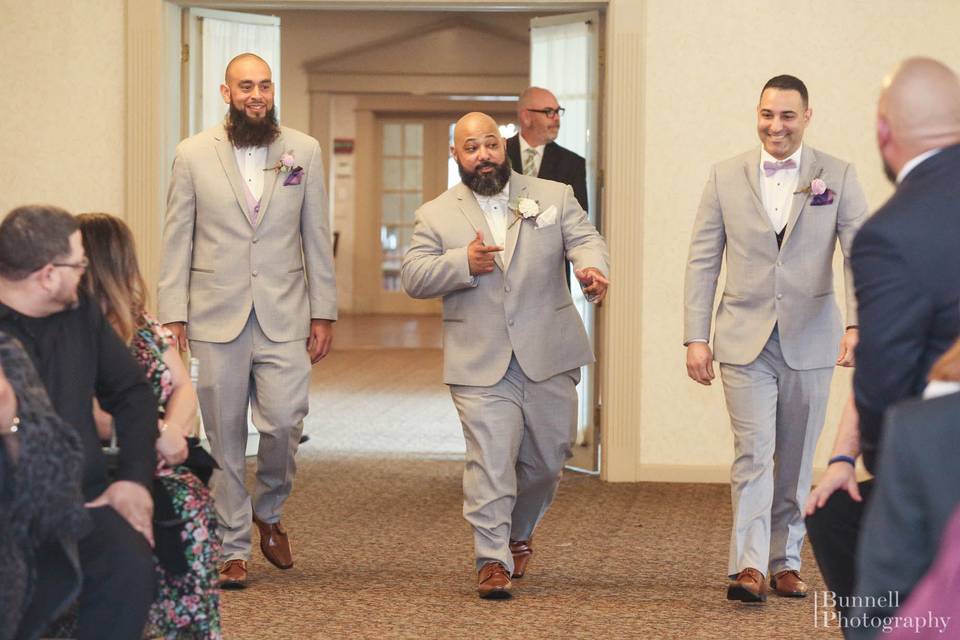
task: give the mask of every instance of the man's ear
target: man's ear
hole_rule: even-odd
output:
[[[223,99],[226,104],[231,104],[230,95],[230,90],[228,86],[224,84],[220,84],[220,92]]]
[[[891,137],[891,128],[889,122],[882,116],[878,116],[876,126],[876,131],[878,147],[881,149],[885,148],[889,144]]]
[[[811,108],[807,108],[804,113],[804,115],[805,123],[809,123],[812,117],[813,112]]]

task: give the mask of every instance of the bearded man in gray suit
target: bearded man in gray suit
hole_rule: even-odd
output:
[[[495,121],[483,113],[469,113],[456,124],[451,152],[460,167],[462,182],[418,209],[412,240],[401,269],[403,288],[414,298],[443,298],[444,382],[449,385],[465,434],[464,515],[473,528],[479,596],[492,599],[511,597],[512,579],[522,577],[533,552],[530,538],[553,499],[576,427],[578,369],[594,360],[587,336],[566,284],[562,267],[565,259],[571,261],[584,293],[595,303],[601,302],[607,291],[608,255],[605,241],[588,221],[570,186],[512,172],[503,138]]]
[[[856,305],[848,260],[854,236],[867,215],[867,204],[851,164],[801,144],[811,114],[806,86],[798,78],[784,75],[773,78],[763,88],[757,111],[761,147],[715,165],[708,180],[694,224],[685,279],[684,341],[688,376],[706,386],[714,379],[713,360],[718,360],[735,442],[735,458],[731,472],[733,522],[728,565],[728,599],[749,602],[766,601],[767,581],[778,596],[804,597],[808,589],[800,576],[800,551],[805,531],[802,509],[811,486],[812,459],[823,424],[834,365],[852,366],[857,334]],[[846,331],[834,297],[832,265],[838,239],[844,256]],[[724,251],[728,262],[726,280],[716,317],[713,353],[708,342],[717,282]]]
[[[221,93],[230,110],[224,124],[183,141],[178,147],[168,196],[159,295],[159,319],[172,331],[182,350],[186,350],[188,330],[190,349],[200,361],[198,392],[205,427],[213,455],[221,467],[212,478],[225,562],[220,571],[221,587],[242,589],[246,584],[253,520],[259,530],[261,552],[276,567],[288,570],[294,563],[287,533],[280,522],[283,504],[291,492],[295,471],[294,459],[308,407],[310,367],[329,352],[337,312],[332,254],[319,145],[314,138],[277,124],[274,108],[274,87],[269,66],[258,56],[248,53],[235,57],[227,67]],[[244,483],[248,405],[260,435],[255,488],[252,503]]]

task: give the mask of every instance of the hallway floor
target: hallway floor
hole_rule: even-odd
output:
[[[643,638],[840,637],[839,632],[815,627],[814,597],[796,600],[773,597],[764,605],[741,605],[725,601],[725,561],[730,521],[729,491],[727,486],[683,484],[611,484],[578,474],[566,473],[555,502],[538,531],[528,576],[516,582],[513,600],[484,602],[476,597],[471,532],[461,515],[462,436],[456,414],[440,375],[441,360],[435,333],[420,323],[393,330],[381,318],[362,331],[343,323],[332,355],[314,370],[312,408],[305,429],[312,439],[300,448],[297,481],[283,520],[291,534],[296,566],[283,572],[267,564],[254,543],[249,589],[222,595],[225,639],[300,638]],[[823,588],[809,549],[804,550],[805,575],[814,590]]]

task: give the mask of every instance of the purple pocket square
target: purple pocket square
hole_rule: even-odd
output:
[[[821,194],[813,196],[811,200],[811,206],[819,206],[828,205],[833,203],[835,194],[836,193],[829,189]]]
[[[299,185],[301,182],[303,174],[303,168],[299,166],[290,171],[290,172],[284,181],[282,186],[292,186]]]

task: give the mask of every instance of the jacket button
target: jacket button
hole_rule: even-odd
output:
[[[256,244],[257,243],[259,239],[256,237],[255,236],[252,240],[252,243]]]
[[[776,297],[778,300],[783,298],[783,294],[781,293],[782,294],[777,294]]]
[[[259,271],[255,270],[252,273],[253,278],[258,276],[258,272]]]
[[[504,290],[508,293],[511,291],[511,287],[508,285],[506,285]]]
[[[781,267],[783,263],[781,263],[783,262],[778,260],[776,263],[776,265],[777,267]]]
[[[512,327],[514,325],[514,321],[513,320],[509,320],[511,321],[508,321],[508,326]]]

